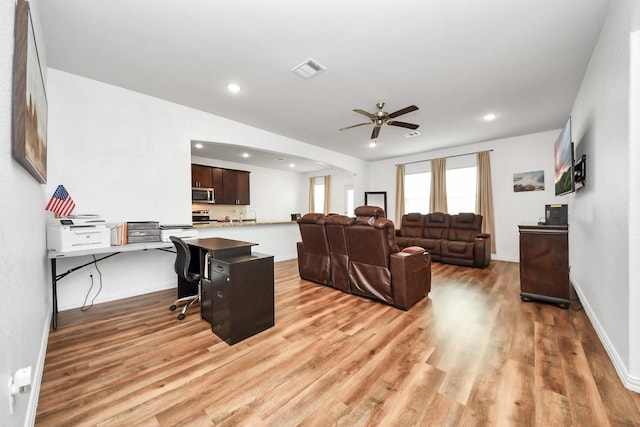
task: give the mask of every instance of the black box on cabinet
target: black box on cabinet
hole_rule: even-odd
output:
[[[553,204],[545,206],[545,225],[564,226],[568,226],[568,212],[566,204]]]

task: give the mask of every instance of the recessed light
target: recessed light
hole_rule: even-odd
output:
[[[495,119],[496,118],[496,114],[492,113],[488,113],[482,118],[486,121],[491,121]]]
[[[237,93],[241,91],[242,88],[237,84],[233,83],[231,83],[227,85],[227,89],[231,92],[233,93]]]
[[[193,146],[198,149],[202,149],[203,148],[203,144],[199,143],[197,143]]]
[[[414,130],[414,131],[409,132],[405,134],[404,135],[405,138],[410,138],[415,137],[420,135],[420,132]]]
[[[372,148],[376,147],[377,143],[374,139],[373,141],[372,141],[367,145]]]
[[[295,166],[295,164],[294,163],[290,163],[289,166],[290,168],[294,168]]]
[[[242,157],[247,158],[250,156],[249,154],[245,152],[245,153],[242,154]]]

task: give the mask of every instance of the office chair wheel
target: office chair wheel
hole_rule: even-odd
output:
[[[180,320],[183,320],[185,318],[185,314],[184,313],[180,313],[178,316],[179,321]]]
[[[174,311],[178,308],[177,307],[174,303],[174,305],[172,305],[169,307],[170,311]]]

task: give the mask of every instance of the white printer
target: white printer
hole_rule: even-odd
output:
[[[104,248],[110,246],[110,231],[106,225],[106,221],[98,215],[87,214],[83,215],[74,215],[67,217],[56,218],[49,221],[47,225],[47,249],[64,252],[97,248]]]
[[[193,226],[189,225],[160,225],[161,233],[161,242],[171,242],[170,236],[174,236],[178,237],[182,239],[194,238],[198,237],[198,231]]]

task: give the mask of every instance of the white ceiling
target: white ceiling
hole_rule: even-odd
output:
[[[561,128],[570,111],[610,4],[611,0],[408,0],[393,2],[379,0],[269,1],[245,0],[222,1],[210,0],[159,1],[155,0],[38,0],[49,66],[191,107],[341,153],[370,161],[427,151],[435,149]],[[368,147],[372,126],[362,126],[341,132],[337,129],[369,120],[351,110],[358,108],[374,113],[377,101],[384,101],[387,113],[415,104],[421,109],[397,118],[420,125],[419,136],[405,139],[406,128],[383,126],[375,148]],[[290,70],[310,57],[326,67],[326,71],[307,81]],[[244,89],[234,96],[225,89],[229,82],[236,82]],[[487,123],[481,118],[490,111],[498,117]]]

